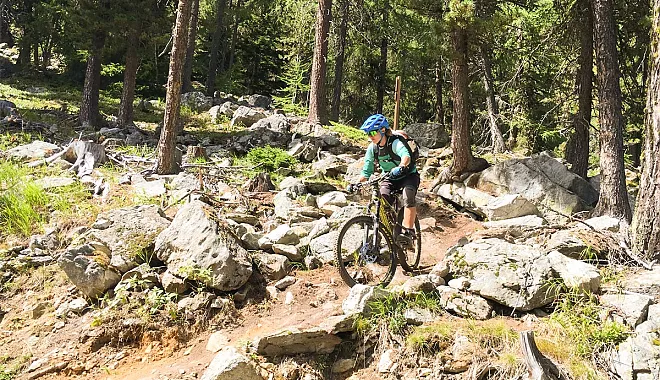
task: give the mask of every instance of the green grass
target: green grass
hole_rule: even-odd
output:
[[[352,144],[365,146],[368,145],[369,140],[363,132],[357,128],[350,126],[334,122],[331,122],[331,125],[325,126],[331,131],[339,133],[342,137]]]
[[[271,172],[276,170],[281,167],[286,168],[291,168],[298,162],[295,158],[291,156],[284,150],[280,148],[276,148],[269,146],[265,146],[263,147],[255,147],[249,151],[246,157],[249,163],[254,166],[258,166],[259,171],[266,171]]]
[[[407,325],[406,319],[404,315],[406,310],[414,308],[421,309],[425,309],[438,314],[442,309],[438,299],[435,295],[422,293],[412,297],[396,293],[389,293],[386,297],[369,302],[371,313],[370,317],[359,316],[356,322],[356,327],[359,334],[364,334],[378,327],[381,323],[385,323],[390,331],[399,334],[403,333]]]
[[[0,225],[3,235],[17,235],[23,237],[27,237],[36,232],[41,230],[43,224],[47,222],[50,213],[56,210],[65,216],[77,216],[86,205],[85,199],[89,197],[88,192],[79,181],[70,186],[45,190],[35,182],[35,178],[55,174],[45,169],[31,169],[9,162],[0,162]]]

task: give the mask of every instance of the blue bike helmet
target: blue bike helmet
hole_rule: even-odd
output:
[[[382,114],[374,114],[365,120],[364,124],[360,128],[364,133],[368,133],[374,131],[379,131],[383,128],[388,129],[390,128],[387,120]]]

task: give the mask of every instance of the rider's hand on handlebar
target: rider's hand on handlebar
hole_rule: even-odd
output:
[[[346,191],[349,193],[353,193],[356,189],[354,184],[348,184],[346,188]]]
[[[400,177],[404,175],[405,175],[406,169],[405,167],[397,166],[390,171],[390,176],[396,178]]]

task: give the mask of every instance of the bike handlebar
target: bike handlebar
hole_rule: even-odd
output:
[[[353,191],[356,191],[366,186],[372,186],[379,183],[385,179],[390,177],[390,173],[388,172],[389,173],[384,173],[377,176],[364,182],[360,182],[355,184],[351,184],[352,188],[353,186]]]

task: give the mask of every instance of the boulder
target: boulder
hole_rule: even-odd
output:
[[[60,151],[62,149],[57,145],[41,141],[34,141],[29,144],[20,146],[10,149],[5,152],[5,155],[9,158],[22,161],[31,161],[48,157]]]
[[[520,194],[532,202],[564,215],[571,215],[577,212],[589,209],[589,207],[597,202],[598,194],[595,190],[587,181],[571,172],[562,164],[545,152],[528,158],[513,159],[498,163],[482,171],[477,181],[477,189],[498,195],[509,194]]]
[[[601,278],[599,270],[594,266],[581,261],[570,258],[557,251],[550,251],[547,256],[551,266],[567,286],[571,288],[575,288],[590,293],[596,293],[600,288],[600,284]]]
[[[263,380],[256,368],[250,362],[246,357],[241,354],[233,347],[228,347],[218,352],[202,376],[200,380]]]
[[[384,298],[389,294],[389,292],[379,287],[369,286],[368,285],[356,284],[351,289],[349,294],[342,304],[342,309],[345,315],[362,314],[367,317],[371,311],[369,305],[372,301]]]
[[[497,197],[488,202],[484,209],[487,217],[490,221],[497,221],[499,220],[515,218],[528,215],[538,215],[539,211],[535,205],[519,194],[509,194]]]
[[[249,96],[248,100],[247,101],[250,106],[255,107],[266,109],[270,108],[271,102],[272,104],[272,100],[270,97],[262,95],[256,94]]]
[[[403,129],[410,137],[414,139],[416,143],[427,148],[434,149],[446,146],[450,140],[450,136],[442,124],[434,123],[415,123],[406,125]]]
[[[252,264],[247,252],[239,243],[238,239],[227,229],[221,226],[213,217],[216,211],[200,201],[192,201],[181,208],[169,227],[158,236],[155,243],[155,253],[160,260],[167,264],[168,270],[178,276],[202,282],[207,286],[222,291],[231,291],[239,288],[246,283],[252,273]]]
[[[461,276],[467,277],[470,281],[469,291],[506,306],[523,311],[527,311],[547,305],[554,300],[556,290],[550,286],[551,280],[555,278],[550,262],[545,254],[535,247],[519,244],[512,244],[503,240],[491,238],[484,239],[453,247],[448,251],[446,259],[450,267],[450,274],[455,278]]]
[[[472,294],[463,292],[448,286],[438,286],[437,290],[440,296],[440,305],[445,309],[465,318],[484,320],[490,318],[493,310],[493,303],[479,296]]]
[[[252,108],[241,106],[234,113],[230,124],[233,128],[233,126],[241,125],[247,128],[251,126],[260,120],[266,118],[266,116],[264,112]]]
[[[62,255],[58,261],[59,265],[73,284],[84,294],[90,298],[96,298],[102,295],[107,290],[115,286],[120,280],[120,274],[109,266],[110,259],[106,253],[95,249],[90,245],[82,245],[84,246],[69,247],[66,252]]]
[[[181,105],[187,107],[196,112],[204,112],[210,110],[212,106],[212,100],[204,95],[202,92],[190,92],[181,95]]]
[[[324,329],[319,327],[307,329],[301,329],[294,327],[256,339],[254,343],[257,354],[270,357],[279,356],[291,356],[299,354],[328,354],[334,351],[335,347],[342,342],[341,338],[329,333]]]
[[[284,133],[289,132],[291,125],[289,121],[286,116],[279,114],[276,114],[263,118],[255,122],[250,128],[252,130],[262,128],[266,128],[277,132]]]
[[[134,268],[145,261],[145,252],[150,250],[156,238],[170,223],[158,206],[154,205],[142,205],[112,210],[99,214],[93,227],[89,232],[90,237],[102,243],[109,248],[112,256],[110,265],[122,273]]]
[[[482,216],[486,217],[486,207],[495,198],[489,194],[466,186],[461,182],[453,182],[451,183],[444,184],[438,189],[437,194],[444,198],[449,200]]]
[[[651,297],[640,294],[629,293],[627,294],[607,294],[600,296],[600,300],[601,304],[612,309],[613,311],[614,320],[624,323],[633,328],[634,328],[647,319],[648,309],[653,300]]]

